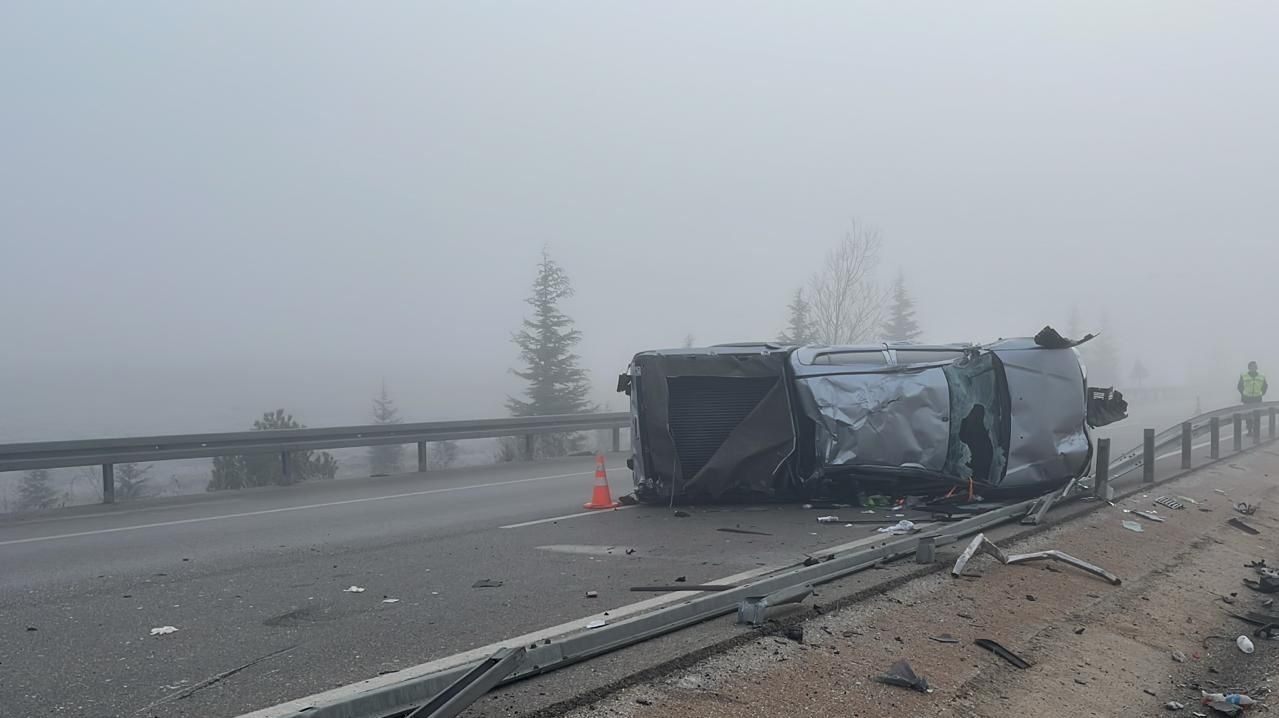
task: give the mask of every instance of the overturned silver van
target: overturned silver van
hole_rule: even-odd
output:
[[[638,353],[617,386],[630,396],[635,496],[643,502],[705,502],[846,495],[852,493],[933,494],[963,486],[988,498],[1043,493],[1089,471],[1092,456],[1091,427],[1122,419],[1126,405],[1117,391],[1088,389],[1085,369],[1073,342],[1048,329],[1033,338],[1008,339],[989,344],[832,346],[731,345]]]

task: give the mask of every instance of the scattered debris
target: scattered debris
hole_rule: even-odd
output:
[[[1137,516],[1146,520],[1158,523],[1163,523],[1167,520],[1157,515],[1152,512],[1140,511],[1133,511],[1132,513]]]
[[[1251,535],[1258,535],[1260,531],[1244,522],[1236,517],[1230,519],[1227,523],[1232,526],[1241,530]]]
[[[1230,596],[1220,596],[1220,600],[1228,605],[1235,605],[1237,598]]]
[[[681,510],[678,510],[673,513],[674,518],[687,518],[691,516],[689,513]]]
[[[155,636],[166,635],[174,633],[179,630],[173,626],[162,626],[150,629],[150,635]]]
[[[389,598],[383,598],[382,603],[387,604],[392,604],[400,602],[400,599],[396,598]]]
[[[587,629],[594,629],[603,627],[607,625],[607,621],[602,619],[598,619],[589,622],[586,626]]]
[[[1221,715],[1228,716],[1238,716],[1242,714],[1243,710],[1240,706],[1223,702],[1210,702],[1206,704],[1208,708]]]
[[[902,535],[914,533],[920,530],[915,526],[914,522],[902,519],[895,524],[877,529],[877,533],[885,533],[893,535]]]
[[[1224,703],[1239,706],[1255,705],[1256,701],[1246,694],[1238,694],[1206,693],[1201,691],[1202,695],[1202,700],[1205,704],[1216,703]]]
[[[361,593],[366,591],[365,587],[361,587],[356,585],[353,585],[343,590],[344,592],[353,593]]]
[[[821,516],[817,517],[817,522],[825,524],[839,523],[840,521],[839,516],[829,515],[827,516]]]
[[[1164,706],[1166,710],[1173,711],[1177,711],[1182,710],[1186,707],[1185,704],[1175,701],[1170,700]]]
[[[742,529],[738,528],[717,528],[716,531],[729,533],[753,535],[766,536],[772,536],[772,534],[766,532]]]
[[[1025,597],[1027,601],[1033,602],[1037,601],[1037,599],[1034,595],[1030,594],[1026,594]]]
[[[598,598],[598,591],[587,591],[584,597],[592,599]]]
[[[27,626],[26,629],[27,632],[35,632],[39,630],[37,627],[33,626]]]
[[[685,583],[687,580],[686,576],[679,576],[674,579],[675,584],[676,583]]]
[[[998,643],[990,639],[978,639],[973,642],[978,646],[993,653],[1006,661],[1016,667],[1023,670],[1028,668],[1032,665],[1022,658],[1013,653]]]
[[[958,577],[962,575],[967,564],[978,552],[986,553],[994,557],[1001,563],[1007,563],[1007,554],[982,534],[977,534],[958,558],[951,571],[952,576]]]
[[[625,550],[625,554],[628,555],[632,555],[636,553],[636,549],[632,548],[629,548]]]
[[[942,634],[937,636],[929,636],[929,639],[944,644],[957,644],[961,641],[949,634]]]
[[[1158,694],[1153,690],[1146,688],[1142,688],[1142,692],[1152,697],[1157,697]]]
[[[1154,503],[1164,506],[1171,509],[1178,510],[1184,509],[1185,505],[1179,501],[1166,496],[1162,496],[1155,499]]]
[[[1182,651],[1178,650],[1172,651],[1170,656],[1172,660],[1178,663],[1185,663],[1187,659],[1186,655]]]
[[[1236,644],[1240,651],[1246,654],[1251,654],[1255,652],[1255,647],[1251,640],[1246,635],[1240,635],[1236,640]]]
[[[1279,624],[1268,624],[1255,630],[1253,634],[1255,637],[1267,640],[1273,640],[1279,636]]]
[[[804,639],[804,630],[802,625],[794,625],[786,628],[783,635],[787,639],[799,643],[803,643]]]
[[[1227,492],[1218,488],[1214,488],[1213,491],[1216,493],[1224,496],[1227,495]]]
[[[1244,502],[1240,502],[1234,505],[1234,510],[1244,515],[1252,515],[1256,513],[1257,507]]]
[[[1081,635],[1085,632],[1086,628],[1087,627],[1079,627],[1074,630],[1075,635]]]
[[[1122,523],[1123,528],[1135,532],[1144,532],[1143,527],[1138,523],[1133,521],[1125,520]]]
[[[814,557],[808,555],[805,559],[802,565],[806,567],[816,565],[821,562]]]
[[[490,579],[481,579],[472,584],[472,588],[495,588],[503,586],[503,581]]]
[[[924,693],[929,693],[933,690],[929,686],[927,680],[917,675],[906,659],[898,659],[886,673],[876,677],[876,681],[881,683],[908,688]]]

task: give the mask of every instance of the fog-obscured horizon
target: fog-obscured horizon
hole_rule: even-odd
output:
[[[543,247],[566,270],[577,292],[563,307],[583,334],[578,350],[602,407],[623,410],[614,379],[637,350],[774,338],[786,327],[787,304],[855,220],[880,230],[884,283],[903,271],[926,341],[983,341],[1067,326],[1073,309],[1084,331],[1106,330],[1118,349],[1123,377],[1140,360],[1152,385],[1181,386],[1208,405],[1226,403],[1248,359],[1279,377],[1279,336],[1271,330],[1279,128],[1279,5],[1105,2],[1049,4],[695,3],[9,3],[0,9],[0,190],[1,442],[245,429],[264,411],[282,407],[310,426],[366,423],[383,380],[406,421],[499,416],[520,388],[511,333],[518,328]]]

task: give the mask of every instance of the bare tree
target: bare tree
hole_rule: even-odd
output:
[[[827,253],[823,267],[810,280],[809,297],[813,334],[818,341],[834,345],[866,342],[878,337],[887,299],[877,280],[880,257],[881,239],[877,229],[855,221],[842,241]]]

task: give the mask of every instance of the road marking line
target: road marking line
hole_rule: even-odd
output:
[[[309,696],[300,698],[242,715],[237,718],[280,718],[316,706],[385,686],[410,680],[437,671],[486,658],[500,648],[532,644],[544,639],[553,638],[584,628],[592,620],[608,620],[611,624],[638,613],[705,594],[695,591],[677,591],[609,610],[606,615],[602,612],[414,666],[396,672],[367,679]],[[756,568],[708,582],[712,584],[738,584],[759,576],[793,567],[798,564]],[[897,537],[873,534],[854,541],[808,552],[812,555],[824,555],[844,551],[867,544],[891,540]]]
[[[570,519],[586,516],[607,514],[612,512],[607,510],[587,510],[580,512],[559,516],[546,518],[500,526],[499,529],[512,529]],[[618,511],[633,508],[633,506],[622,506],[611,510]]]
[[[155,528],[249,517],[381,501],[427,495],[497,487],[593,475],[593,470],[566,474],[442,488],[395,494],[312,504],[176,520],[53,535],[0,541],[0,546],[31,543]]]

